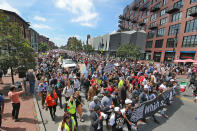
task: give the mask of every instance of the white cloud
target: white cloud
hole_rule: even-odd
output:
[[[35,15],[34,20],[45,22],[46,20],[46,18],[38,16],[36,16]]]
[[[52,29],[50,26],[42,24],[33,24],[32,27],[38,29]]]
[[[14,12],[18,14],[20,14],[20,12],[15,8],[10,5],[10,4],[3,0],[4,1],[0,1],[0,9],[6,10]]]
[[[93,27],[96,26],[98,19],[98,14],[95,10],[95,6],[94,5],[93,0],[54,0],[56,7],[58,7],[58,8],[66,10],[70,12],[75,15],[76,15],[76,17],[71,19],[71,22],[75,22],[78,23],[83,26]]]

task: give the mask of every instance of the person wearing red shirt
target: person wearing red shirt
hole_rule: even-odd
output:
[[[48,109],[49,107],[51,117],[54,122],[55,112],[56,114],[56,108],[58,96],[57,95],[54,91],[53,89],[48,96],[46,98],[46,102]]]

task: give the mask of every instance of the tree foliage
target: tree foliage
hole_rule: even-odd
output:
[[[67,49],[74,51],[81,51],[83,49],[82,46],[82,41],[77,39],[76,37],[70,37],[68,40],[67,45]]]
[[[35,66],[35,57],[34,59],[35,54],[33,49],[30,45],[29,41],[25,40],[22,36],[22,28],[18,23],[14,22],[9,22],[8,20],[8,16],[2,12],[0,12],[0,65],[5,69],[11,68],[16,68],[20,66],[22,66],[26,69],[34,68]]]
[[[93,49],[91,45],[87,44],[88,45],[84,45],[83,48],[84,52],[89,53],[90,53],[94,50]]]
[[[49,50],[50,50],[50,46],[46,43],[41,42],[41,43],[38,44],[39,53],[40,52],[45,52]]]
[[[130,57],[135,60],[137,60],[140,56],[141,55],[140,48],[136,46],[136,48],[133,44],[129,43],[128,43],[121,45],[117,50],[117,55],[121,57]]]

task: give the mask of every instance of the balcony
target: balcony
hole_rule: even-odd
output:
[[[161,9],[159,8],[161,7],[151,7],[150,12],[155,12]]]
[[[130,18],[125,18],[125,21],[130,21]]]
[[[143,11],[144,11],[148,8],[145,6],[142,7],[138,10]]]
[[[197,9],[196,8],[191,10],[190,9],[190,14],[189,15],[193,17],[197,17]]]
[[[166,12],[166,13],[171,14],[179,11],[181,7],[182,6],[173,6],[175,7],[170,7]]]
[[[132,10],[134,10],[134,11],[138,9],[139,8],[138,5],[134,5],[133,7],[132,5]]]
[[[117,26],[121,29],[124,29],[124,27],[120,24]]]
[[[151,24],[149,27],[150,30],[154,30],[158,28],[157,24]]]
[[[122,20],[119,20],[118,23],[122,23]]]
[[[140,23],[139,21],[139,26],[144,26],[146,23],[142,21]]]

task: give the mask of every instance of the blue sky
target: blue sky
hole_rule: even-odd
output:
[[[0,8],[3,9],[12,11],[16,12],[24,19],[28,22],[30,22],[32,28],[36,30],[39,33],[44,35],[48,37],[53,41],[59,46],[66,45],[67,39],[71,36],[75,36],[85,42],[87,34],[91,34],[91,37],[106,34],[118,29],[118,17],[123,11],[124,7],[132,2],[132,0],[0,0]]]

